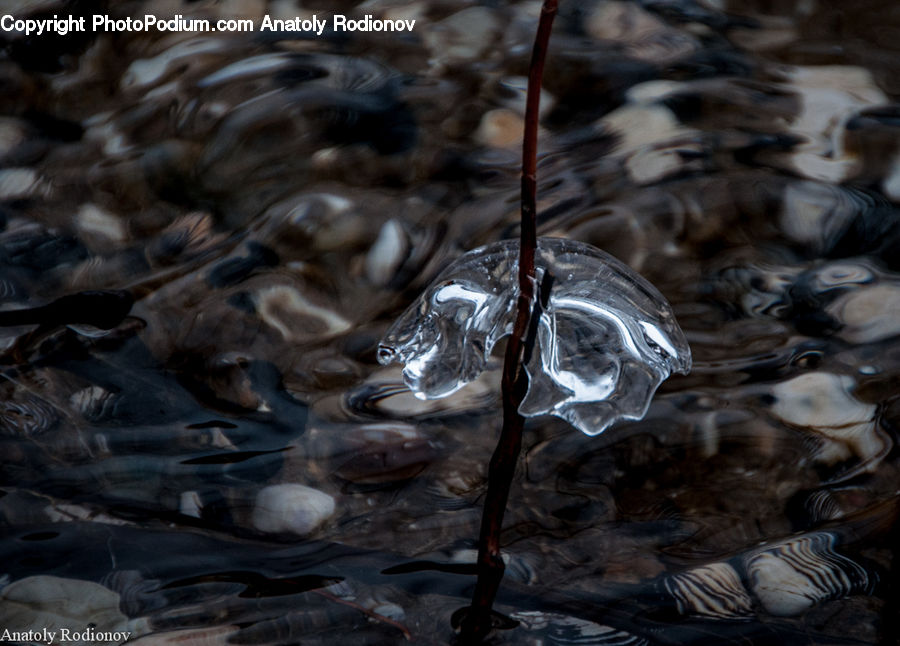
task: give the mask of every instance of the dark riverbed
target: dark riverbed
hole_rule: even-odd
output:
[[[386,329],[443,267],[468,249],[516,235],[524,81],[540,2],[340,2],[299,7],[292,1],[94,3],[44,0],[3,8],[21,18],[66,14],[203,18],[324,17],[332,13],[416,21],[413,32],[79,33],[33,37],[4,33],[0,63],[0,316],[86,290],[126,290],[135,300],[128,316],[101,329],[71,317],[0,328],[0,629],[130,631],[129,644],[449,644],[450,616],[467,602],[488,462],[499,428],[499,357],[479,379],[445,400],[416,400],[401,382],[399,368],[378,366],[376,348]],[[897,560],[900,286],[900,8],[891,2],[563,1],[550,44],[539,147],[538,234],[584,241],[612,253],[654,283],[671,303],[693,351],[693,371],[664,382],[643,421],[622,423],[592,439],[552,416],[530,419],[502,538],[509,565],[496,610],[507,618],[496,644],[895,644],[900,635]]]

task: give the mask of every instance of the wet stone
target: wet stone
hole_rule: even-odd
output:
[[[768,613],[777,616],[794,616],[800,614],[822,600],[842,597],[867,590],[874,582],[865,569],[857,563],[833,550],[834,537],[826,533],[797,537],[797,538],[747,557],[746,564],[750,587]]]
[[[771,412],[784,421],[816,433],[827,442],[819,449],[819,460],[827,464],[832,464],[852,457],[860,461],[851,473],[875,468],[878,460],[882,459],[891,446],[890,440],[877,428],[874,418],[876,406],[856,399],[851,393],[855,383],[851,377],[821,372],[810,372],[779,384],[772,390],[775,400]]]
[[[252,515],[253,528],[266,533],[290,533],[303,536],[312,533],[335,513],[335,501],[333,497],[321,491],[299,484],[282,484],[266,487],[258,493]]]

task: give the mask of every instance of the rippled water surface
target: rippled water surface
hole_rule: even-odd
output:
[[[524,82],[539,2],[342,2],[300,7],[293,1],[96,3],[16,2],[17,16],[106,11],[113,15],[292,17],[332,11],[417,20],[413,33],[119,33],[27,38],[6,33],[0,71],[0,628],[129,631],[134,644],[447,644],[454,638],[449,616],[470,601],[475,542],[489,459],[499,426],[499,346],[480,377],[445,400],[419,400],[403,384],[399,368],[376,363],[379,338],[440,270],[467,250],[516,235]],[[505,619],[493,640],[505,644],[894,644],[900,634],[897,559],[900,284],[900,80],[900,12],[893,2],[563,1],[549,48],[540,138],[539,234],[588,242],[614,255],[650,280],[671,303],[693,352],[693,370],[664,382],[645,416],[589,438],[555,417],[530,418],[502,539],[509,564],[496,609]],[[116,300],[56,300],[86,290],[124,290],[135,302],[123,320]]]

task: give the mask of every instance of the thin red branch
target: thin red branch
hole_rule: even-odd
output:
[[[405,640],[412,641],[412,636],[409,630],[402,624],[388,617],[379,614],[357,603],[339,597],[321,589],[316,589],[311,591],[336,603],[344,605],[355,609],[364,614],[375,621],[389,625],[399,630],[403,635]]]
[[[521,231],[518,279],[519,289],[516,320],[506,349],[501,386],[503,407],[503,424],[499,440],[490,463],[488,488],[483,510],[478,557],[478,576],[471,606],[462,623],[461,639],[466,643],[479,644],[491,630],[491,611],[504,571],[500,548],[500,533],[511,484],[521,448],[524,419],[517,411],[527,391],[528,381],[523,364],[526,338],[532,318],[535,292],[535,258],[537,245],[536,224],[536,192],[537,140],[540,94],[544,64],[553,20],[557,11],[557,0],[544,0],[529,70],[526,106],[521,187]]]
[[[529,305],[533,295],[533,281],[535,274],[534,260],[536,248],[536,194],[537,148],[540,96],[544,66],[553,21],[557,12],[557,0],[544,0],[530,63],[526,100],[525,126],[523,140],[522,174],[521,183],[521,238],[519,272],[519,281],[520,293],[528,297]],[[527,319],[519,331],[523,336],[527,327]],[[521,315],[523,307],[520,302],[519,309]]]

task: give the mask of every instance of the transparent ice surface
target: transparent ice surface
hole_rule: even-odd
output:
[[[526,367],[531,382],[519,413],[529,417],[547,414],[560,416],[588,435],[597,435],[618,419],[641,419],[658,385],[673,372],[688,373],[691,367],[691,351],[666,299],[649,283],[623,263],[588,244],[565,239],[541,238],[538,242],[536,265],[538,282],[552,276],[549,301],[540,313],[535,348]],[[382,364],[402,362],[404,380],[418,398],[429,399],[450,395],[480,374],[496,342],[512,332],[518,289],[517,273],[519,240],[506,240],[472,250],[450,264],[393,325],[379,346],[378,359]]]

